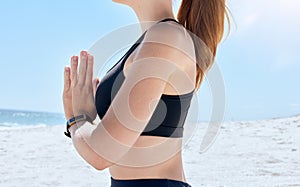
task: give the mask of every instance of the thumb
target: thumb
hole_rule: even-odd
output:
[[[93,87],[93,91],[94,97],[95,97],[97,89],[98,86],[100,82],[98,78],[95,78],[92,83]]]

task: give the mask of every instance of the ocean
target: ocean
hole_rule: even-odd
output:
[[[65,124],[66,121],[63,114],[58,113],[40,112],[24,111],[16,110],[12,110],[0,109],[0,127],[12,127],[33,126],[37,126],[56,125],[60,125]]]

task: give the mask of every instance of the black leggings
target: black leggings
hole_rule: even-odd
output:
[[[168,179],[137,179],[125,180],[113,179],[111,176],[111,187],[190,187],[192,186],[187,183],[180,181]]]

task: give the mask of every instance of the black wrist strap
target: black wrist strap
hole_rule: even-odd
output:
[[[69,129],[71,126],[76,124],[76,122],[83,121],[87,121],[91,123],[92,124],[93,124],[92,120],[88,115],[84,114],[82,115],[76,116],[68,120],[66,124],[66,131],[64,133],[67,137],[71,138],[71,134],[69,130]]]

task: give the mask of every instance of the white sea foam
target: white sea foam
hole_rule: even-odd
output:
[[[0,131],[3,130],[8,130],[23,129],[27,129],[42,128],[49,126],[49,125],[45,124],[28,125],[23,125],[16,123],[1,123],[0,126]],[[58,124],[56,125],[51,125],[52,126],[62,125],[63,124]]]

